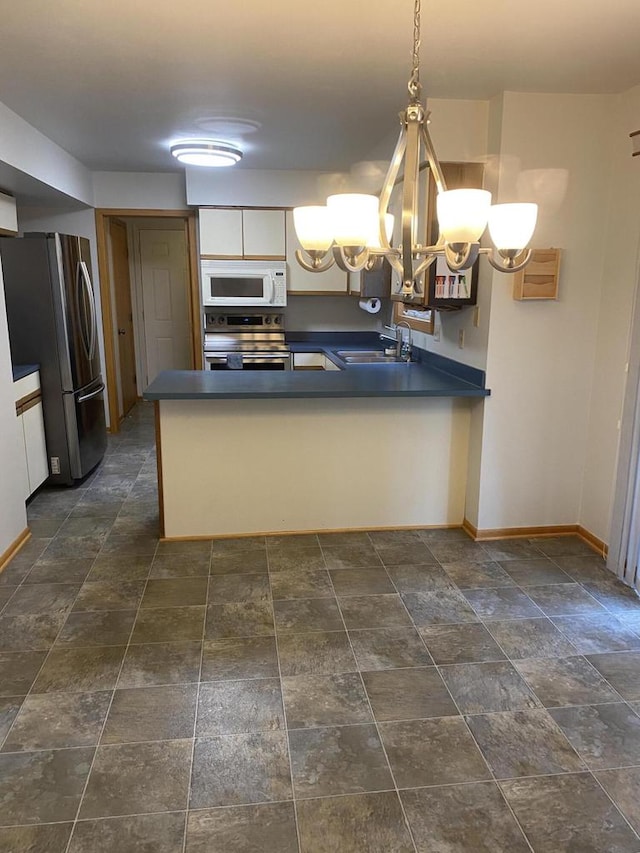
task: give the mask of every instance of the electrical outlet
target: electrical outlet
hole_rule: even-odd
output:
[[[60,474],[60,461],[59,457],[51,457],[50,461],[51,473],[54,474]]]
[[[475,306],[473,316],[473,326],[477,328],[478,326],[479,328],[479,306]]]
[[[441,337],[441,327],[439,323],[434,325],[433,339],[435,342],[439,342]]]
[[[458,347],[461,349],[465,348],[464,347],[465,335],[464,329],[459,329],[458,336]]]

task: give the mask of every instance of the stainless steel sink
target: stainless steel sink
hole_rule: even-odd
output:
[[[347,356],[343,357],[345,362],[348,364],[373,364],[396,363],[400,363],[402,360],[394,356],[378,355],[380,356]]]
[[[348,364],[374,364],[399,363],[403,360],[394,355],[385,355],[381,350],[372,351],[354,350],[348,351],[337,351],[337,355]]]
[[[384,357],[384,354],[382,350],[375,350],[371,351],[361,350],[347,350],[345,351],[337,351],[337,355],[344,360],[349,357]]]

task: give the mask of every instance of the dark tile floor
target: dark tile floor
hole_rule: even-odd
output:
[[[640,845],[640,601],[605,571],[602,561],[575,537],[475,544],[459,531],[418,531],[261,537],[186,543],[158,543],[152,413],[140,405],[113,439],[98,472],[78,489],[42,491],[28,508],[33,538],[0,577],[0,851],[47,853],[428,853],[553,853],[639,853]]]

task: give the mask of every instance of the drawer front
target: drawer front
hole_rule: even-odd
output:
[[[40,391],[40,381],[39,370],[14,382],[14,400],[18,405],[18,402]]]

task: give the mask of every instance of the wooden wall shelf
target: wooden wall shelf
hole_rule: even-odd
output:
[[[520,301],[548,299],[558,299],[558,287],[560,256],[561,249],[549,248],[547,249],[534,249],[529,264],[522,270],[514,274],[513,285],[513,299]]]

